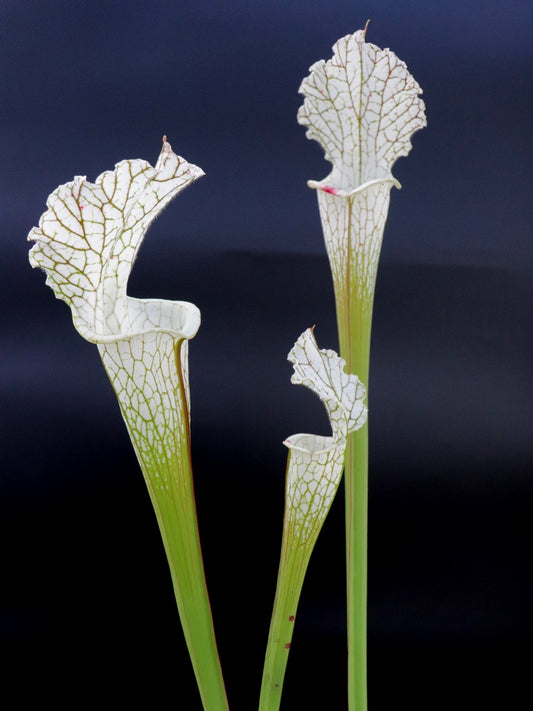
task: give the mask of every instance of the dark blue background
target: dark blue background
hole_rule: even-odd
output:
[[[327,432],[326,414],[308,392],[291,386],[286,354],[301,331],[316,322],[320,346],[337,347],[333,301],[315,197],[305,180],[323,178],[329,170],[317,145],[306,140],[294,117],[302,99],[296,92],[311,63],[330,56],[333,41],[370,23],[367,39],[399,54],[424,89],[429,127],[415,136],[412,154],[394,169],[404,188],[393,193],[376,296],[371,384],[371,434],[369,668],[372,711],[400,702],[414,709],[514,708],[527,680],[523,643],[531,637],[530,515],[532,498],[531,186],[532,4],[528,2],[213,1],[201,2],[3,2],[0,7],[1,145],[0,197],[3,258],[0,263],[2,408],[0,416],[3,461],[0,485],[3,573],[0,615],[1,642],[10,660],[4,688],[14,687],[20,702],[52,701],[56,708],[75,708],[86,698],[125,707],[134,702],[199,709],[156,525],[130,445],[95,349],[74,332],[69,312],[28,266],[26,234],[39,219],[48,193],[78,173],[93,178],[123,158],[156,159],[164,132],[176,151],[208,173],[177,200],[151,228],[129,286],[133,296],[192,300],[202,309],[203,325],[191,348],[193,441],[200,524],[219,643],[232,709],[248,709],[256,703],[275,582],[283,500],[284,438],[295,431]],[[287,676],[286,708],[345,708],[343,510],[339,496],[317,548],[306,583]]]

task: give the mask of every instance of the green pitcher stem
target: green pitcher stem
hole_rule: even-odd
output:
[[[348,698],[350,711],[367,711],[367,705],[367,531],[368,509],[368,424],[361,429],[352,434],[347,446],[345,472],[346,512],[347,580],[348,674]]]
[[[138,428],[136,411],[128,408],[129,398],[121,391],[117,392],[121,409],[141,467],[158,523],[169,565],[180,619],[203,705],[204,711],[228,711],[228,705],[215,636],[203,565],[196,511],[191,460],[189,411],[180,357],[181,342],[175,346],[176,367],[178,376],[178,386],[176,390],[176,405],[181,412],[178,429],[173,435],[173,444],[162,451],[158,447],[158,437],[164,437],[163,424],[151,423],[153,446],[147,449]],[[164,487],[160,482],[169,482]]]
[[[345,463],[346,534],[347,596],[348,663],[348,691],[349,711],[367,711],[367,596],[368,504],[368,423],[349,436],[347,445]],[[372,297],[357,301],[352,300],[349,293],[337,294],[337,314],[341,356],[346,360],[348,372],[356,373],[368,388],[370,345],[372,314]]]
[[[291,643],[297,608],[311,552],[307,547],[294,547],[291,552],[290,534],[285,526],[283,537],[280,564],[275,599],[265,657],[259,706],[259,711],[278,711],[280,705],[284,679]]]
[[[150,490],[150,495],[157,518],[169,565],[180,619],[203,705],[205,711],[223,711],[229,708],[227,700],[214,631],[203,566],[198,527],[196,521],[192,474],[189,460],[184,460],[179,473],[180,493],[171,492],[167,495]]]

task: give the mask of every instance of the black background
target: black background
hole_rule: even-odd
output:
[[[208,173],[177,200],[151,228],[129,284],[132,296],[190,300],[202,309],[203,324],[190,349],[193,450],[200,526],[218,640],[232,710],[250,709],[256,704],[275,582],[283,506],[284,438],[297,431],[327,432],[327,417],[310,393],[290,385],[286,354],[301,331],[314,323],[320,346],[337,348],[333,295],[314,194],[305,181],[324,177],[330,168],[296,122],[299,83],[314,60],[329,58],[334,40],[371,22],[366,39],[399,54],[424,89],[429,126],[414,137],[412,153],[394,171],[404,188],[393,192],[376,293],[370,390],[371,467],[369,554],[369,698],[372,711],[400,704],[412,709],[521,708],[528,698],[531,581],[530,514],[532,501],[531,272],[532,267],[530,162],[532,14],[531,2],[388,2],[207,0],[203,2],[2,2],[0,6],[1,99],[1,413],[2,466],[0,484],[2,547],[0,634],[5,661],[2,696],[15,692],[18,705],[49,701],[57,708],[77,708],[85,699],[101,706],[200,709],[176,613],[164,553],[144,485],[97,351],[73,330],[69,311],[44,285],[44,276],[28,267],[25,235],[41,216],[48,193],[78,173],[93,178],[123,158],[156,159],[164,132],[175,150]],[[318,543],[305,584],[288,670],[283,708],[346,709],[342,489]]]

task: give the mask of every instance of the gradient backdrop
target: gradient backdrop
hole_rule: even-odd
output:
[[[50,701],[54,709],[77,709],[86,699],[98,708],[201,709],[176,614],[164,553],[144,485],[97,351],[73,330],[69,311],[28,265],[26,235],[42,214],[48,193],[78,173],[93,178],[125,157],[156,160],[164,132],[176,151],[205,170],[207,175],[178,198],[151,229],[129,285],[132,296],[191,300],[202,309],[203,325],[190,350],[194,460],[201,533],[218,639],[232,710],[245,711],[256,705],[275,582],[281,531],[286,436],[299,431],[328,432],[325,412],[309,392],[291,385],[286,353],[303,330],[314,323],[320,346],[337,348],[332,290],[314,193],[305,180],[324,178],[330,167],[296,121],[299,83],[315,60],[330,57],[333,41],[370,23],[367,39],[400,55],[424,89],[429,127],[415,136],[413,152],[394,169],[404,189],[393,192],[376,294],[371,385],[369,688],[371,710],[521,709],[531,667],[522,646],[531,641],[531,511],[533,495],[531,144],[533,4],[528,0],[299,1],[107,2],[1,1],[0,10],[1,392],[1,534],[0,637],[5,660],[1,695],[17,694],[15,709]],[[343,501],[341,491],[319,542],[304,589],[286,681],[285,709],[345,709],[345,682]]]

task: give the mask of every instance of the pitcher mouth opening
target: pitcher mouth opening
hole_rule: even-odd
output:
[[[142,337],[143,335],[151,333],[165,333],[177,340],[190,340],[196,335],[201,323],[201,317],[199,308],[190,302],[155,299],[140,299],[127,297],[129,324],[125,324],[126,329],[113,333],[98,333],[82,326],[81,324],[77,325],[79,331],[88,341],[98,344],[115,343],[119,341]]]
[[[311,455],[315,455],[328,452],[336,448],[341,448],[345,446],[345,439],[342,437],[337,437],[302,433],[298,433],[287,438],[283,443],[287,447],[292,450],[296,450]]]
[[[384,178],[380,178],[368,181],[352,189],[347,190],[336,186],[331,182],[328,177],[320,181],[310,180],[307,182],[308,188],[314,189],[343,198],[350,198],[372,186],[385,184],[389,183],[398,189],[401,189],[401,185],[399,181],[391,175]]]

